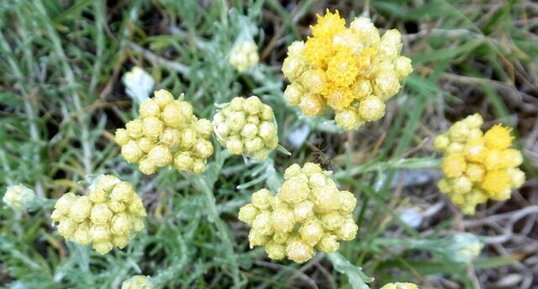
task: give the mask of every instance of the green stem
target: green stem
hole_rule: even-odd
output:
[[[373,281],[373,278],[369,277],[363,272],[361,267],[357,267],[350,262],[342,255],[339,253],[335,252],[327,255],[328,258],[332,263],[336,271],[346,275],[348,278],[349,283],[353,289],[369,289],[371,288],[365,283],[369,283]]]
[[[227,257],[226,259],[230,261],[233,281],[234,281],[234,288],[239,288],[242,283],[237,260],[233,247],[233,241],[229,234],[228,228],[227,227],[220,217],[216,205],[216,200],[212,190],[206,181],[203,176],[197,176],[194,178],[194,182],[197,186],[204,194],[207,199],[208,218],[211,223],[214,223],[218,234],[225,247],[225,253]]]
[[[374,162],[360,166],[357,166],[349,170],[337,172],[335,175],[336,179],[351,177],[365,173],[374,171],[378,171],[390,169],[412,169],[431,168],[435,168],[439,167],[440,163],[440,159],[435,158],[431,157],[425,158],[412,158],[406,159],[390,160],[383,162]]]

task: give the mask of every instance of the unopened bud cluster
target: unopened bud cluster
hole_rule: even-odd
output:
[[[418,287],[417,285],[412,283],[407,283],[397,282],[395,283],[390,283],[385,285],[380,289],[418,289]]]
[[[235,97],[214,116],[213,122],[218,141],[233,155],[243,155],[257,159],[265,159],[271,151],[277,147],[278,143],[278,135],[273,112],[271,107],[261,102],[259,98],[255,96],[248,97],[250,98]]]
[[[400,56],[402,46],[400,33],[396,29],[389,30],[381,37],[378,30],[369,18],[362,17],[356,18],[347,28],[345,19],[341,18],[338,12],[332,13],[327,10],[325,17],[318,16],[318,24],[311,26],[312,34],[306,42],[297,41],[288,46],[288,57],[283,61],[282,71],[291,83],[286,89],[284,95],[289,103],[298,107],[306,116],[316,116],[321,114],[328,105],[336,113],[335,118],[337,125],[346,130],[356,129],[363,123],[380,119],[385,114],[385,104],[388,99],[398,93],[401,87],[400,82],[413,71],[410,58]]]
[[[246,40],[248,41],[244,41],[236,43],[230,52],[229,61],[232,66],[236,68],[239,72],[243,72],[253,67],[257,64],[259,60],[259,56],[257,50],[258,48],[255,42],[251,40]]]
[[[210,139],[213,129],[211,122],[206,119],[199,119],[194,115],[192,106],[187,101],[174,99],[171,93],[165,90],[155,91],[154,97],[142,102],[139,109],[140,117],[127,123],[125,129],[117,129],[114,140],[121,146],[121,154],[128,162],[137,164],[140,171],[145,174],[153,174],[158,168],[172,166],[181,171],[190,171],[198,174],[204,171],[207,160],[213,153],[213,146]]]
[[[239,212],[239,219],[252,226],[249,235],[250,247],[263,246],[270,259],[280,260],[286,257],[294,262],[302,263],[312,258],[316,249],[326,253],[335,252],[339,247],[339,240],[349,241],[355,238],[358,228],[351,216],[356,204],[356,200],[353,194],[347,191],[339,191],[335,183],[331,178],[331,172],[323,171],[319,165],[312,163],[307,163],[301,168],[297,163],[285,169],[284,182],[276,195],[265,189],[260,190],[252,195],[252,202],[242,207]]]
[[[465,214],[474,214],[476,205],[484,203],[489,199],[498,200],[505,200],[510,197],[512,189],[518,189],[525,181],[525,174],[518,168],[524,160],[520,151],[511,147],[513,138],[510,134],[510,129],[497,124],[484,133],[480,130],[483,120],[479,114],[475,114],[453,124],[447,132],[438,136],[434,142],[435,148],[444,154],[442,168],[444,176],[438,184],[440,191],[448,195],[454,204],[460,207]]]
[[[31,189],[21,184],[16,185],[8,186],[6,191],[2,199],[4,203],[10,207],[15,210],[20,210],[28,207],[35,198],[36,197],[35,192]]]
[[[144,228],[143,220],[146,214],[142,201],[130,184],[110,175],[104,175],[97,179],[89,188],[88,196],[77,196],[72,193],[67,193],[57,200],[51,216],[52,221],[57,225],[58,231],[65,239],[73,241],[81,245],[87,245],[91,243],[94,250],[101,254],[106,254],[115,247],[124,248],[135,233]]]
[[[150,278],[147,276],[139,275],[135,275],[128,279],[123,282],[121,286],[121,289],[152,289],[154,288],[150,281]]]

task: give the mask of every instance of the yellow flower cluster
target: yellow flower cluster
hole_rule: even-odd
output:
[[[144,228],[143,218],[147,215],[141,199],[129,183],[122,181],[113,175],[104,175],[94,181],[89,188],[88,196],[77,196],[72,193],[65,194],[57,200],[51,216],[52,221],[57,224],[58,232],[65,238],[81,245],[87,245],[91,243],[94,250],[101,254],[106,254],[115,247],[124,248],[135,233]]]
[[[454,204],[460,207],[465,214],[474,214],[476,205],[484,203],[489,199],[498,200],[505,200],[509,198],[512,190],[520,187],[525,182],[525,174],[518,167],[524,162],[521,152],[511,147],[513,138],[510,134],[510,129],[497,124],[483,134],[480,128],[484,121],[479,114],[475,114],[453,124],[447,132],[438,136],[434,142],[435,148],[444,154],[442,169],[444,176],[438,184],[440,191],[448,195]]]
[[[333,13],[327,11],[324,17],[318,16],[318,24],[311,26],[312,36],[305,42],[297,41],[288,46],[288,57],[283,61],[282,71],[291,83],[285,90],[284,96],[290,104],[298,106],[303,113],[308,116],[316,116],[321,114],[328,105],[336,112],[335,118],[337,125],[346,130],[356,129],[363,123],[380,119],[385,114],[385,102],[400,90],[400,82],[412,72],[411,59],[400,55],[402,46],[400,33],[396,29],[388,30],[381,38],[378,30],[373,24],[369,18],[360,17],[351,22],[348,29],[344,20],[337,11]]]
[[[339,247],[339,240],[349,241],[355,238],[358,228],[351,216],[356,204],[356,200],[353,194],[347,191],[339,191],[334,181],[330,178],[331,172],[323,171],[318,164],[310,163],[305,163],[302,169],[298,164],[294,164],[287,168],[284,175],[284,182],[276,195],[265,189],[260,190],[252,195],[252,202],[242,207],[239,212],[239,219],[252,226],[249,235],[250,247],[263,246],[270,259],[279,260],[285,257],[297,263],[302,263],[312,258],[314,254],[314,248],[326,253],[335,252]]]
[[[385,285],[380,289],[418,289],[418,287],[416,284],[410,283],[405,283],[397,282],[395,283],[390,283]]]
[[[230,103],[224,106],[214,117],[213,122],[218,141],[232,154],[249,156],[259,160],[267,158],[268,154],[278,146],[278,137],[276,124],[273,111],[271,107],[261,102],[259,98],[254,95],[248,98],[236,97],[232,99]]]
[[[121,289],[151,289],[155,288],[152,285],[148,276],[139,275],[135,275],[128,279],[123,282],[121,286]]]
[[[232,66],[236,68],[239,72],[243,72],[253,67],[257,64],[259,60],[259,56],[257,51],[258,47],[257,47],[255,42],[251,40],[236,43],[230,52],[229,61]]]
[[[13,185],[8,187],[2,199],[4,203],[10,207],[15,210],[19,210],[25,208],[30,205],[30,204],[35,198],[35,192],[29,188],[21,184]]]
[[[127,123],[125,129],[117,129],[114,140],[121,146],[121,154],[128,162],[137,164],[141,172],[145,174],[152,174],[159,168],[171,165],[181,171],[190,171],[198,174],[204,171],[207,159],[213,154],[213,146],[210,139],[213,129],[211,122],[206,119],[198,119],[193,113],[193,108],[188,102],[181,100],[175,100],[172,94],[164,89],[155,92],[154,97],[143,101],[139,108],[140,117]]]

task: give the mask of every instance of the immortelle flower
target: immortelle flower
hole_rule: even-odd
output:
[[[103,175],[94,181],[90,187],[88,195],[78,196],[72,193],[67,193],[57,200],[51,216],[53,223],[57,225],[58,231],[66,240],[73,241],[81,245],[87,245],[91,243],[94,250],[101,254],[106,254],[115,247],[124,248],[136,233],[144,228],[144,218],[146,214],[142,201],[129,183],[122,181],[113,175]]]
[[[369,18],[359,17],[352,21],[348,27],[337,11],[331,13],[328,9],[324,16],[318,15],[318,24],[311,26],[312,34],[306,41],[295,41],[288,48],[288,57],[283,61],[282,71],[291,83],[286,88],[284,96],[289,103],[298,107],[306,116],[317,116],[323,113],[328,107],[334,111],[336,124],[346,130],[356,129],[365,122],[375,121],[384,116],[386,101],[399,92],[402,80],[412,72],[411,59],[400,55],[402,46],[400,33],[396,29],[389,30],[380,36],[379,32]]]
[[[21,184],[16,185],[8,186],[6,191],[2,199],[4,203],[10,207],[15,210],[20,210],[28,207],[35,198],[36,197],[35,192],[31,189]]]
[[[238,155],[243,155],[261,160],[266,158],[271,151],[277,147],[278,141],[277,127],[273,111],[271,107],[262,103],[257,96],[252,96],[248,98],[235,97],[218,112],[214,116],[213,123],[218,140],[231,154]]]
[[[153,174],[158,168],[172,166],[181,171],[189,171],[198,174],[203,172],[208,158],[213,154],[213,146],[210,139],[213,129],[211,122],[204,118],[199,119],[194,115],[192,106],[184,100],[182,94],[179,99],[174,99],[171,93],[165,90],[155,91],[154,97],[142,102],[139,109],[140,117],[127,123],[125,129],[121,128],[116,131],[115,140],[121,147],[121,154],[128,162],[137,164],[140,171],[145,174]]]
[[[135,275],[130,278],[124,281],[121,286],[121,289],[152,289],[154,288],[150,281],[150,278],[147,276],[139,275]]]
[[[405,283],[397,282],[395,283],[390,283],[385,285],[380,289],[418,289],[418,287],[416,284],[410,283]]]
[[[303,167],[294,164],[287,168],[284,175],[285,180],[276,195],[266,189],[259,190],[253,194],[251,203],[242,207],[239,212],[239,219],[252,227],[249,234],[250,247],[263,246],[270,259],[280,260],[286,257],[294,262],[302,263],[312,258],[316,249],[322,252],[328,253],[335,252],[339,247],[339,240],[349,241],[355,238],[358,228],[353,219],[352,214],[356,204],[356,199],[350,191],[339,191],[335,183],[331,178],[331,172],[323,170],[318,164],[310,163],[305,163]]]
[[[512,147],[513,138],[510,133],[511,129],[497,124],[484,133],[480,129],[484,119],[477,113],[453,124],[447,132],[436,137],[434,144],[435,148],[444,154],[442,165],[444,176],[438,183],[439,190],[443,193],[448,195],[452,202],[461,208],[465,214],[474,214],[476,205],[484,203],[489,199],[501,201],[510,198],[511,191],[522,186],[525,181],[525,173],[518,168],[524,160],[520,151]]]
[[[258,51],[257,53],[258,48],[255,42],[251,40],[247,40],[241,41],[235,44],[230,52],[229,60],[230,64],[234,67],[240,72],[244,72],[258,64],[259,58]]]

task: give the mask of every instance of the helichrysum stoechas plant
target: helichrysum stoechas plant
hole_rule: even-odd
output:
[[[155,91],[154,97],[142,102],[139,109],[140,117],[127,123],[125,129],[117,129],[114,140],[121,146],[121,154],[128,162],[137,164],[140,171],[145,174],[152,174],[159,168],[172,165],[180,171],[189,171],[198,174],[204,171],[207,160],[213,153],[213,146],[210,140],[213,129],[211,122],[206,119],[199,119],[194,115],[192,106],[181,98],[176,100],[169,91],[163,90]]]
[[[230,52],[229,59],[230,64],[234,67],[240,72],[244,72],[258,64],[259,58],[258,52],[258,48],[256,44],[253,40],[249,39],[249,40],[240,41],[235,44]]]
[[[390,283],[385,285],[380,289],[418,289],[418,287],[416,284],[410,283],[405,283],[397,282],[395,283]]]
[[[315,249],[326,253],[335,252],[339,247],[339,240],[351,240],[355,238],[358,228],[351,216],[356,204],[356,200],[353,194],[347,191],[339,191],[335,183],[331,178],[331,172],[323,170],[318,164],[310,163],[305,163],[302,168],[297,164],[292,165],[286,169],[284,176],[285,180],[276,195],[268,190],[263,189],[253,194],[251,203],[242,207],[239,212],[239,219],[252,226],[249,235],[250,246],[264,246],[269,258],[276,260],[280,260],[286,257],[294,262],[302,263],[312,258]]]
[[[213,122],[217,139],[231,154],[238,155],[243,155],[261,160],[267,158],[268,154],[278,146],[278,137],[276,124],[273,111],[271,107],[261,102],[259,98],[255,96],[248,97],[250,98],[235,97],[218,112],[214,117]]]
[[[31,189],[21,184],[8,186],[6,191],[2,199],[4,203],[10,207],[15,210],[21,210],[27,208],[36,197],[35,192]]]
[[[289,103],[298,107],[306,116],[318,116],[328,107],[335,111],[335,120],[338,126],[346,130],[356,129],[363,123],[380,119],[385,114],[385,102],[400,90],[402,80],[412,72],[411,59],[400,55],[402,46],[400,33],[394,29],[386,31],[382,37],[369,18],[362,17],[356,18],[347,28],[345,20],[337,12],[332,13],[328,11],[324,16],[318,16],[318,24],[311,26],[312,36],[305,41],[295,41],[288,48],[288,57],[283,61],[282,71],[291,83],[286,89],[284,95]]]
[[[106,254],[115,247],[124,248],[135,233],[145,228],[143,220],[146,214],[142,201],[129,183],[122,181],[113,175],[104,175],[95,180],[89,188],[89,195],[79,196],[72,193],[67,193],[57,200],[51,216],[52,221],[57,225],[58,231],[65,239],[73,241],[81,245],[87,245],[91,243],[94,250],[101,254]]]
[[[489,199],[498,200],[507,200],[511,194],[511,190],[519,188],[525,182],[525,175],[518,167],[523,163],[522,153],[512,147],[513,138],[510,133],[512,130],[501,125],[495,125],[483,134],[480,128],[483,123],[482,117],[477,113],[453,124],[447,132],[438,136],[434,143],[435,148],[444,154],[442,165],[444,176],[438,183],[439,190],[448,195],[452,202],[461,208],[465,214],[474,214],[476,205],[484,203]]]
[[[123,282],[121,286],[121,289],[152,289],[154,288],[150,281],[150,278],[147,276],[139,275],[135,275],[128,279]]]

